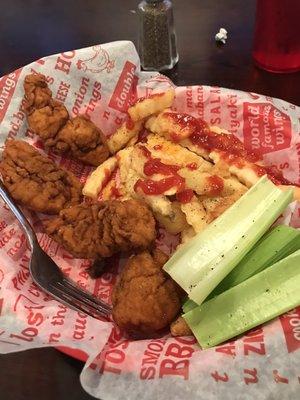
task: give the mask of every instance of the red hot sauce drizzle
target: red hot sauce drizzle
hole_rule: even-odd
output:
[[[149,159],[151,159],[152,154],[151,153],[145,146],[139,145],[138,147],[142,152],[144,156],[145,157]]]
[[[144,146],[139,145],[139,148],[142,152],[144,156],[148,159],[145,164],[144,167],[144,171],[145,175],[150,176],[155,175],[153,174],[172,175],[176,175],[178,171],[181,167],[180,166],[164,164],[159,158],[152,158],[152,155],[149,149]]]
[[[127,114],[126,123],[125,122],[126,127],[128,130],[132,130],[133,129],[135,124],[134,125],[134,121],[131,118],[129,114]]]
[[[195,170],[199,169],[198,168],[198,164],[195,162],[194,162],[187,164],[186,167],[187,168],[192,171]]]
[[[188,128],[191,133],[189,137],[192,143],[209,151],[216,150],[224,151],[241,156],[252,162],[256,161],[261,158],[253,152],[250,152],[246,150],[243,144],[238,138],[231,134],[226,134],[222,133],[218,134],[210,130],[206,122],[200,119],[198,119],[190,115],[185,114],[171,113],[165,113],[183,129]]]
[[[181,141],[181,137],[178,133],[174,132],[173,131],[170,135],[171,139],[174,143],[179,143]]]
[[[184,189],[185,181],[183,178],[178,175],[175,175],[170,177],[164,178],[158,181],[155,181],[151,179],[141,180],[140,178],[135,184],[134,189],[136,192],[139,188],[147,195],[160,195],[176,186],[180,191],[183,187]]]
[[[189,138],[192,143],[209,151],[216,150],[224,152],[222,156],[226,159],[227,162],[234,164],[239,168],[243,167],[243,164],[239,158],[242,158],[247,161],[254,163],[260,160],[261,156],[253,151],[247,150],[242,142],[237,137],[232,134],[228,134],[222,133],[218,134],[210,130],[206,122],[189,115],[169,112],[171,113],[164,113],[178,124],[182,129],[187,128],[191,131]],[[253,170],[260,176],[267,174],[270,180],[277,184],[300,186],[296,183],[292,183],[283,177],[282,173],[275,167],[252,165]],[[174,141],[178,142],[178,133]]]
[[[144,166],[144,174],[147,176],[152,176],[156,174],[166,175],[167,177],[157,181],[150,179],[144,179],[146,180],[139,179],[134,186],[134,190],[136,191],[140,189],[147,195],[160,195],[174,187],[176,187],[180,191],[184,189],[185,185],[185,180],[177,173],[180,167],[175,165],[169,165],[162,163],[160,159],[151,157],[151,152],[144,146],[138,146],[147,160]]]
[[[102,188],[104,188],[108,183],[111,179],[112,177],[112,173],[109,169],[105,168],[104,171],[105,177],[102,184]]]
[[[169,165],[162,163],[159,158],[152,158],[149,149],[144,146],[140,145],[139,148],[147,159],[143,171],[145,175],[150,177],[156,174],[166,175],[167,177],[157,181],[150,179],[139,179],[134,186],[134,190],[137,191],[140,189],[147,195],[160,195],[173,188],[177,187],[176,199],[180,202],[185,204],[191,201],[194,195],[193,189],[186,189],[185,184],[185,179],[178,175],[179,166],[175,165]],[[209,189],[208,194],[212,196],[217,196],[222,192],[224,185],[222,179],[215,175],[206,178],[209,185]],[[191,163],[186,166],[192,170],[198,169],[197,163]]]
[[[117,199],[121,197],[122,197],[122,195],[120,191],[116,186],[112,186],[111,189],[111,195]]]
[[[169,175],[176,175],[180,167],[175,165],[168,165],[161,162],[159,158],[152,158],[154,159],[150,159],[145,163],[144,167],[144,171],[145,175],[150,176],[154,175],[155,174],[160,174],[168,176]]]
[[[192,189],[185,189],[176,194],[176,198],[180,203],[185,204],[191,202],[192,199],[194,195],[194,193]]]
[[[298,186],[299,188],[300,185],[296,183],[292,183],[284,177],[281,171],[275,166],[264,166],[254,165],[254,170],[258,176],[262,176],[266,174],[267,174],[268,177],[274,184],[279,185],[289,185]]]
[[[104,170],[104,174],[105,176],[103,181],[101,187],[98,197],[98,198],[101,201],[103,189],[108,185],[108,183],[112,181],[115,177],[117,172],[117,168],[116,168],[112,171],[108,170],[110,169],[105,168]],[[112,191],[111,194],[113,194]]]
[[[220,195],[224,188],[224,184],[223,179],[216,175],[213,175],[207,178],[207,182],[209,183],[209,195],[213,196],[217,196]]]

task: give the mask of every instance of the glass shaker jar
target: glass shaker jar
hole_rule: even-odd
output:
[[[176,37],[174,25],[173,10],[172,2],[169,0],[142,0],[138,6],[139,24],[139,53],[143,70],[155,70],[159,71],[172,69],[178,61],[178,55],[176,41]]]

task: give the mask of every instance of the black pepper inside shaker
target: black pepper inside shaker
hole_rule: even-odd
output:
[[[172,2],[169,0],[144,0],[139,3],[138,10],[140,27],[139,28],[139,53],[143,70],[155,70],[159,71],[172,69],[178,61],[178,55],[176,43],[176,37],[174,25],[173,10]]]

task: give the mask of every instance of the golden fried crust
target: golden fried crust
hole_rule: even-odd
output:
[[[4,184],[12,196],[16,201],[32,210],[48,214],[58,214],[60,210],[67,206],[79,203],[82,198],[82,186],[75,176],[69,172],[56,166],[51,160],[41,154],[33,147],[24,141],[8,140],[6,144],[2,159],[0,165],[0,170]]]
[[[87,164],[97,166],[99,165],[109,157],[109,150],[105,142],[104,136],[100,130],[85,116],[78,116],[69,120],[61,130],[57,133],[56,137],[50,140],[46,141],[46,146],[51,148],[58,153],[70,153],[71,156]]]
[[[128,251],[132,248],[139,249],[146,249],[155,239],[156,234],[155,225],[155,220],[150,209],[144,202],[131,199],[122,202],[117,200],[104,202],[108,206],[100,211],[99,216],[103,218],[104,230],[103,237],[104,243],[114,243],[122,251]]]
[[[168,258],[164,253],[156,249],[152,254],[146,251],[130,258],[118,278],[117,284],[114,286],[112,298],[113,304],[113,319],[120,328],[135,337],[143,337],[150,336],[166,328],[174,319],[180,311],[182,293],[178,285],[161,269]]]
[[[27,117],[29,127],[31,131],[39,136],[44,140],[50,139],[56,136],[59,130],[64,126],[68,119],[68,114],[67,110],[64,105],[57,101],[51,99],[46,107],[33,109],[31,113]]]
[[[192,335],[192,331],[191,330],[182,316],[180,316],[171,324],[170,329],[172,336],[187,336]]]
[[[83,258],[97,258],[100,254],[104,257],[111,256],[112,252],[110,247],[108,246],[101,240],[103,235],[103,222],[98,217],[101,206],[98,204],[93,205],[85,204],[81,204],[76,206],[70,207],[61,211],[58,217],[50,221],[46,225],[46,232],[55,240],[68,250],[72,254],[76,257]]]
[[[52,93],[47,84],[45,75],[40,74],[31,74],[26,76],[24,81],[25,101],[25,109],[27,113],[27,118],[29,127],[34,133],[38,135],[44,140],[54,137],[67,121],[69,117],[67,109],[59,102],[52,99]]]
[[[25,109],[27,113],[28,124],[31,131],[41,137],[45,142],[47,148],[52,148],[57,154],[66,154],[89,165],[98,166],[109,157],[109,150],[103,133],[85,116],[80,116],[70,119],[66,107],[61,103],[52,99],[52,93],[47,84],[45,76],[41,74],[26,75],[24,83],[25,99]]]
[[[144,249],[151,246],[156,236],[155,225],[155,221],[149,208],[141,202],[136,200],[130,200],[122,202],[115,200],[92,205],[86,204],[82,204],[62,210],[58,217],[47,223],[46,228],[47,233],[66,248],[70,253],[77,257],[84,258],[96,258],[109,257],[118,252],[123,251],[128,251],[132,249]]]
[[[35,109],[39,109],[44,107],[48,105],[51,99],[52,93],[47,84],[45,76],[41,74],[31,74],[26,76],[24,81],[25,101],[26,99],[25,108],[26,112],[29,114]]]

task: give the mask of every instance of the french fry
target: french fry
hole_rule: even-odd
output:
[[[183,168],[178,171],[179,175],[185,179],[186,186],[191,189],[195,191],[198,195],[209,195],[213,188],[211,182],[210,184],[210,179],[212,176],[211,174],[203,172],[196,170],[191,170],[187,168]],[[219,178],[221,184],[224,185],[224,180],[221,178]],[[223,186],[221,186],[219,190],[223,190]]]
[[[185,139],[181,140],[180,145],[184,147],[207,160],[207,161],[211,161],[209,156],[210,154],[208,150],[203,147],[198,146],[194,144],[187,138],[188,139]]]
[[[114,180],[115,179],[112,179],[104,186],[102,191],[101,194],[101,200],[105,201],[106,200],[110,200],[112,197],[112,192],[113,186],[114,188],[116,184]]]
[[[238,164],[242,166],[240,167],[239,167],[234,164],[229,164],[225,162],[227,161],[223,159],[221,153],[217,151],[212,151],[209,155],[212,160],[216,163],[220,162],[221,161],[223,163],[224,167],[226,166],[229,172],[238,179],[241,183],[245,185],[249,188],[251,187],[258,181],[259,177],[252,167],[252,164],[241,158],[239,163]]]
[[[228,208],[236,202],[244,193],[243,191],[237,191],[228,196],[205,197],[201,197],[199,198],[201,201],[206,210],[207,214],[207,222],[210,223],[220,215]]]
[[[137,137],[142,127],[143,123],[142,121],[138,121],[133,124],[133,128],[129,129],[125,121],[112,136],[108,138],[107,143],[107,145],[111,153],[115,153],[126,146],[130,140],[134,138],[135,137]]]
[[[159,223],[170,233],[173,234],[177,234],[188,228],[188,226],[185,215],[182,211],[181,208],[180,204],[177,202],[172,202],[172,214],[168,216],[163,215],[157,212],[155,213],[154,214]]]
[[[217,126],[210,126],[210,131],[211,131],[218,134],[229,134],[229,135],[231,134],[228,130],[221,128]]]
[[[170,116],[171,110],[165,110],[157,115],[157,116],[149,118],[146,122],[145,126],[152,132],[163,136],[167,139],[178,142],[189,137],[192,132],[192,128],[188,125],[185,127],[183,127],[179,124]]]
[[[215,151],[210,153],[210,157],[215,163],[222,162],[225,167],[225,164],[229,172],[238,179],[240,183],[247,186],[249,188],[253,186],[260,178],[261,176],[256,172],[256,168],[253,168],[254,164],[242,158],[236,160],[240,166],[233,164],[229,164],[225,162],[227,161],[222,160],[221,154]],[[296,186],[288,185],[278,185],[283,190],[287,190],[293,188],[294,191],[293,196],[294,201],[300,201],[300,188]]]
[[[170,115],[170,110],[165,110],[159,114],[148,119],[145,124],[145,127],[152,132],[156,134],[164,137],[169,140],[173,142],[175,141],[179,143],[181,147],[185,147],[198,155],[205,158],[205,159],[209,159],[209,151],[204,148],[195,145],[189,140],[189,136],[193,133],[193,128],[190,126],[183,127],[174,120]]]
[[[83,195],[96,199],[98,196],[101,190],[106,184],[115,168],[116,168],[118,163],[116,157],[111,157],[103,162],[100,166],[96,168],[88,178],[83,188]]]
[[[181,245],[180,243],[177,247],[178,250],[178,248],[186,243],[192,239],[196,234],[196,233],[193,227],[191,226],[188,227],[188,228],[183,231],[182,230],[181,237]]]
[[[213,168],[213,164],[207,161],[202,157],[192,152],[178,144],[172,142],[163,137],[156,134],[150,134],[147,138],[147,142],[146,146],[152,153],[153,157],[161,158],[162,161],[170,164],[182,166],[187,165],[191,165],[199,170],[199,171],[208,172]]]
[[[134,122],[138,121],[160,112],[167,108],[168,108],[172,105],[175,95],[174,89],[170,89],[163,93],[152,94],[149,98],[142,99],[144,100],[139,101],[128,109],[128,113]]]
[[[172,204],[170,200],[166,196],[162,195],[156,195],[148,196],[144,194],[141,190],[135,191],[135,184],[139,179],[143,178],[140,173],[143,167],[144,160],[140,158],[140,150],[133,147],[121,150],[117,155],[119,159],[120,173],[120,178],[122,187],[125,191],[128,198],[138,198],[144,200],[150,207],[153,211],[161,214],[167,216],[172,214]],[[133,166],[133,158],[135,161],[135,165],[136,169]],[[135,170],[137,169],[140,171]]]
[[[197,198],[195,195],[191,201],[185,204],[181,204],[181,209],[186,216],[186,219],[189,225],[191,225],[196,233],[198,233],[205,229],[208,224],[207,219],[207,214],[205,209],[201,203]]]
[[[166,196],[162,195],[153,195],[149,196],[144,194],[140,189],[134,196],[139,198],[145,201],[150,207],[152,209],[154,213],[158,213],[163,216],[168,216],[172,215],[172,203]]]

